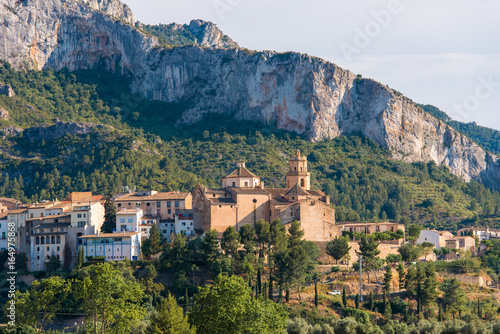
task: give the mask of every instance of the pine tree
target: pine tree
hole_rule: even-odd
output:
[[[360,304],[359,306],[360,300],[359,302],[360,297],[359,299],[359,294],[356,294],[355,299],[355,305],[356,309],[359,309]]]
[[[438,283],[436,279],[435,267],[433,261],[427,264],[425,271],[425,277],[422,289],[422,295],[421,297],[423,305],[427,306],[434,302],[434,300],[438,297],[438,293],[437,289]]]
[[[413,267],[409,267],[405,276],[405,288],[407,291],[409,295],[409,297],[411,297],[415,296],[417,291],[416,276],[416,272],[414,268]]]
[[[349,245],[349,239],[346,237],[340,236],[335,238],[328,242],[326,246],[326,253],[330,256],[336,260],[337,265],[338,261],[348,254],[351,248]]]
[[[315,307],[317,308],[319,304],[318,296],[317,283],[315,280],[315,300],[314,298],[315,303]]]
[[[344,286],[342,294],[342,301],[344,308],[347,308],[347,301],[346,290]]]
[[[187,316],[184,316],[182,308],[178,306],[174,297],[169,294],[165,300],[159,305],[157,312],[152,313],[150,323],[146,329],[146,334],[155,334],[159,333],[170,334],[178,334],[176,333],[188,334],[195,333],[195,329],[189,325]]]

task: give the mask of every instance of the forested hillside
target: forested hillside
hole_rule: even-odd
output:
[[[447,168],[425,163],[409,164],[388,159],[391,154],[373,141],[361,136],[342,137],[319,143],[313,143],[296,136],[259,123],[239,122],[216,116],[194,125],[175,126],[184,105],[163,103],[145,100],[129,92],[127,81],[104,72],[90,72],[14,71],[6,64],[0,68],[0,81],[11,85],[16,93],[15,97],[0,96],[0,106],[9,112],[9,120],[1,120],[2,127],[15,126],[25,128],[34,127],[44,122],[51,124],[57,121],[77,121],[108,125],[99,127],[90,127],[88,133],[70,133],[56,137],[36,137],[34,129],[6,137],[1,143],[2,154],[1,167],[0,196],[16,197],[25,201],[60,198],[69,192],[89,190],[106,195],[113,195],[126,185],[140,189],[175,190],[190,191],[198,182],[217,188],[222,177],[231,170],[234,162],[240,160],[246,161],[248,168],[261,177],[267,187],[283,187],[288,158],[298,148],[309,158],[313,187],[321,189],[331,196],[339,220],[362,220],[373,221],[385,219],[419,222],[436,226],[440,220],[441,227],[452,228],[470,223],[495,225],[499,223],[500,196],[476,182],[466,183],[448,172]]]

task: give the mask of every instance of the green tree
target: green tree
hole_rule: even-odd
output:
[[[54,255],[53,255],[51,256],[50,256],[49,260],[46,264],[47,271],[52,272],[54,272],[61,268],[62,263],[58,257]]]
[[[77,268],[79,268],[83,267],[85,261],[84,254],[84,250],[82,246],[80,246],[78,251],[78,255]]]
[[[358,299],[360,299],[359,294],[356,294],[355,299],[355,308],[358,309],[359,309],[360,303],[359,305],[360,300]]]
[[[347,255],[348,255],[351,248],[348,243],[349,242],[349,238],[347,237],[339,236],[329,241],[326,246],[326,253],[334,259],[336,260],[336,263]]]
[[[208,229],[210,230],[206,231],[203,237],[202,250],[203,248],[204,258],[205,264],[210,264],[214,261],[219,253],[219,247],[218,234],[217,230],[213,229]]]
[[[417,292],[416,272],[413,266],[410,266],[407,271],[405,277],[405,286],[404,286],[408,293],[410,297],[415,296],[416,296]]]
[[[111,199],[107,198],[104,206],[105,208],[105,219],[103,224],[101,228],[101,232],[106,233],[113,233],[113,230],[116,229],[116,209]]]
[[[196,334],[196,329],[189,324],[187,315],[185,316],[181,307],[178,306],[174,297],[169,293],[167,297],[158,307],[156,312],[153,312],[150,318],[150,323],[146,329],[146,334]]]
[[[150,237],[145,240],[142,243],[141,249],[143,254],[146,258],[151,258],[151,257],[156,255],[162,251],[162,236],[158,226],[154,223],[150,230],[149,236]]]
[[[280,333],[285,328],[288,316],[281,306],[271,301],[260,298],[253,298],[251,290],[247,283],[241,277],[219,275],[214,282],[214,286],[201,288],[196,296],[196,300],[195,305],[189,319],[192,324],[197,324],[197,332],[209,334],[222,333]]]
[[[447,311],[451,313],[454,318],[456,313],[461,314],[465,310],[467,303],[467,298],[464,291],[461,287],[460,282],[455,278],[449,280],[445,280],[441,286],[441,290],[443,291],[443,302],[445,306]]]
[[[317,285],[317,281],[315,281],[315,300],[314,298],[315,307],[317,308],[319,304],[318,292]]]
[[[378,248],[379,243],[372,237],[366,234],[362,234],[359,243],[358,241],[359,247],[359,251],[356,251],[357,255],[362,257],[364,265],[366,271],[372,270],[376,268],[376,265],[380,251]]]
[[[399,285],[398,286],[400,292],[404,287],[405,285],[405,270],[404,266],[402,262],[400,262],[396,268],[396,270],[398,274],[398,281]]]
[[[374,311],[374,304],[375,306],[373,292],[371,291],[370,290],[369,301],[369,307],[370,311]]]
[[[258,244],[259,250],[259,258],[260,258],[264,257],[267,252],[270,241],[270,224],[267,222],[261,219],[256,222],[255,225],[256,240]]]
[[[347,308],[347,301],[346,290],[344,286],[342,293],[342,301],[344,308]]]
[[[240,241],[239,233],[235,231],[234,227],[229,225],[223,233],[221,241],[221,248],[227,256],[229,256],[232,258],[236,258],[238,249],[240,245],[239,239]]]
[[[16,316],[16,326],[26,325],[35,329],[37,333],[43,333],[47,324],[52,322],[56,312],[61,308],[61,306],[65,301],[71,289],[70,283],[58,276],[54,276],[40,281],[34,281],[29,290],[23,293],[18,292],[15,298]],[[5,314],[8,314],[7,309]]]
[[[406,262],[407,263],[415,262],[418,258],[420,256],[420,252],[419,248],[408,243],[408,244],[401,245],[398,249],[398,251],[401,255],[402,261]]]
[[[429,262],[426,266],[425,271],[425,278],[423,283],[422,292],[422,303],[424,306],[428,306],[435,301],[439,294],[437,290],[438,284],[436,277],[436,270],[435,266],[433,262]]]
[[[386,265],[385,269],[384,280],[384,291],[387,291],[385,292],[390,293],[391,283],[393,275],[392,273],[392,269],[390,265]]]
[[[86,324],[88,332],[99,333],[114,333],[118,334],[131,332],[131,330],[145,315],[145,311],[141,305],[141,301],[144,294],[139,284],[131,280],[126,280],[118,268],[114,268],[108,263],[101,263],[92,266],[84,268],[86,276],[81,280],[76,282],[76,295],[80,301],[82,309],[85,313]]]
[[[246,224],[242,226],[241,227],[239,231],[240,241],[243,245],[243,246],[247,253],[253,253],[255,249],[256,238],[256,234],[254,229],[251,224]]]
[[[415,240],[419,238],[421,230],[423,229],[423,227],[419,225],[413,224],[411,224],[408,229],[408,240]]]

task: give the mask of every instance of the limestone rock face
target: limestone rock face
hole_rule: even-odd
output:
[[[86,134],[90,132],[96,128],[103,128],[103,125],[98,125],[93,123],[77,122],[68,122],[60,121],[51,125],[45,124],[41,124],[38,126],[31,127],[25,130],[23,135],[31,141],[52,140],[63,136],[67,134]]]
[[[5,95],[9,97],[13,97],[16,95],[15,92],[10,85],[6,85],[2,83],[0,83],[0,95]]]
[[[500,189],[500,165],[497,157],[486,152],[472,141],[417,107],[413,102],[376,81],[359,78],[354,74],[322,59],[296,53],[254,52],[234,47],[214,25],[198,20],[190,23],[189,28],[196,37],[200,45],[163,49],[156,38],[146,35],[131,25],[133,18],[127,7],[116,0],[88,0],[84,4],[70,0],[0,0],[0,45],[0,59],[7,60],[17,69],[27,65],[37,69],[48,67],[58,70],[68,66],[68,70],[99,68],[132,78],[131,89],[147,98],[187,105],[180,122],[191,123],[199,122],[208,113],[224,113],[241,120],[253,120],[274,124],[279,128],[303,134],[312,141],[319,141],[355,132],[362,133],[390,150],[394,158],[409,162],[434,160],[438,165],[447,165],[453,173],[467,180],[476,179],[495,189]]]

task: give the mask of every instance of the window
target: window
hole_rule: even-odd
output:
[[[148,202],[147,201],[146,206],[150,207],[148,206],[150,206],[152,205]]]
[[[30,218],[33,218],[33,213],[31,213],[30,216]]]
[[[45,239],[42,235],[41,240],[41,244],[45,244]]]
[[[245,187],[248,187],[248,182],[245,182]]]
[[[235,187],[235,182],[232,182],[232,186]]]
[[[175,207],[178,208],[179,206],[179,201],[176,201],[175,203]]]
[[[50,251],[50,247],[47,247],[47,251]]]
[[[40,247],[37,247],[37,251],[40,251]]]
[[[40,244],[40,238],[38,237],[36,237],[36,244]]]
[[[57,250],[58,251],[60,251],[60,247],[58,245]]]
[[[77,214],[77,218],[82,218],[82,214],[78,213],[80,214]]]
[[[54,244],[55,244],[55,239],[56,241],[55,236],[52,236],[51,239],[51,243]]]
[[[168,209],[168,214],[171,214],[171,209]]]
[[[79,221],[78,223],[78,227],[85,227],[86,226],[86,222],[84,221]]]
[[[57,236],[56,241],[57,244],[60,244],[61,242],[61,237],[59,236]],[[80,232],[79,234],[81,234]]]
[[[133,218],[128,218],[128,223],[133,223]]]
[[[120,223],[125,223],[125,218],[121,218],[120,221]]]
[[[301,187],[305,187],[305,180],[303,179],[301,179]]]
[[[167,203],[167,207],[171,207],[171,203],[169,200]],[[215,196],[215,195],[214,194],[214,196]]]
[[[86,214],[84,212],[83,217],[86,218]]]
[[[44,213],[40,213],[40,217],[44,217]]]
[[[120,204],[119,202],[117,206],[120,208],[122,206],[121,202]]]
[[[302,172],[302,167],[300,167],[300,171]]]

